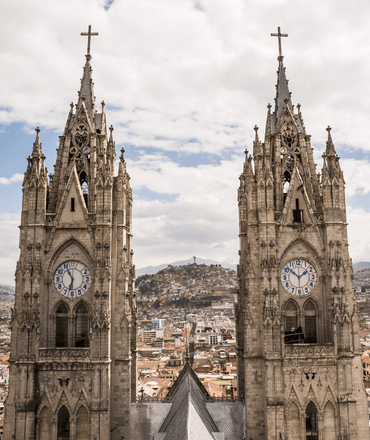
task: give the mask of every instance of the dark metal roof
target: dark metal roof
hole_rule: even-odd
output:
[[[170,391],[168,397],[172,397],[173,401],[172,407],[158,432],[166,433],[165,440],[214,440],[212,433],[219,432],[217,427],[206,407],[205,402],[209,395],[199,380],[189,364],[186,364],[180,374]]]

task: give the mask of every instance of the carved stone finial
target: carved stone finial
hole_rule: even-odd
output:
[[[256,134],[259,128],[256,124],[254,128],[254,129],[256,132]]]
[[[332,128],[329,126],[325,129],[328,131],[329,135],[330,133]]]
[[[38,126],[35,130],[37,134],[37,137],[38,135],[41,130],[40,130]]]

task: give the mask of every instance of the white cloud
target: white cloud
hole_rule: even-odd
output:
[[[0,18],[2,81],[7,86],[0,88],[0,123],[20,122],[28,126],[52,129],[61,134],[66,120],[70,101],[76,101],[87,39],[79,37],[90,22],[100,36],[92,38],[93,74],[98,105],[103,98],[106,103],[107,123],[115,126],[114,136],[117,146],[124,144],[134,194],[146,189],[158,195],[169,194],[177,198],[173,203],[155,200],[155,194],[146,200],[134,198],[134,248],[137,267],[166,262],[192,255],[236,261],[238,244],[236,190],[245,148],[252,149],[253,125],[259,125],[262,140],[268,103],[275,98],[277,42],[269,33],[275,32],[278,16],[283,31],[290,35],[283,40],[284,61],[294,104],[300,102],[307,132],[311,134],[319,169],[322,163],[320,156],[327,137],[326,126],[331,125],[336,150],[370,152],[369,134],[370,52],[367,33],[370,26],[370,3],[366,1],[329,0],[324,2],[278,0],[274,1],[214,0],[132,0],[113,2],[107,12],[100,0],[22,0],[4,4]],[[370,162],[346,158],[341,160],[345,175],[348,196],[369,193],[370,185],[367,169]],[[366,211],[349,208],[351,250],[360,258],[367,258],[364,240],[356,246],[355,230],[366,232],[357,219],[368,220]],[[208,165],[180,166],[173,153],[197,157],[198,152],[209,157]],[[0,218],[1,239],[17,250],[18,231],[7,235],[11,225]],[[9,189],[9,184],[23,180],[20,173],[1,178],[2,191]],[[54,145],[43,145],[44,154],[55,159]]]
[[[128,169],[133,177],[132,182],[133,191],[145,187],[159,194],[167,193],[180,194],[173,203],[156,200],[134,200],[133,214],[134,218],[133,224],[135,259],[135,264],[139,267],[155,264],[167,263],[193,255],[200,257],[235,263],[237,259],[238,243],[238,218],[236,196],[238,177],[242,168],[241,158],[237,157],[229,161],[222,161],[219,166],[203,165],[196,167],[181,167],[168,159],[164,161],[159,154],[142,156],[138,161],[128,161]]]
[[[9,185],[12,183],[18,182],[22,182],[24,177],[23,175],[19,173],[15,173],[11,178],[0,177],[0,184]]]
[[[365,261],[369,261],[370,251],[370,233],[369,229],[370,221],[370,213],[360,208],[352,208],[348,205],[347,210],[347,216],[349,225],[348,228],[349,250],[351,258],[354,262]]]
[[[0,283],[10,285],[14,285],[14,275],[17,261],[19,254],[19,249],[18,245],[19,241],[19,231],[18,227],[20,223],[20,213],[14,214],[6,213],[8,214],[0,214],[0,247],[1,251],[0,258]]]
[[[366,194],[370,192],[370,162],[366,160],[342,159],[340,162],[342,169],[344,173],[346,184],[346,195],[350,197],[356,194]]]

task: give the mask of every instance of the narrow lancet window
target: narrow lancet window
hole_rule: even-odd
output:
[[[88,311],[86,306],[84,303],[80,303],[76,308],[75,325],[75,347],[89,347],[88,328]]]
[[[55,344],[56,348],[68,347],[68,308],[64,303],[60,303],[57,308],[56,313],[56,335]]]

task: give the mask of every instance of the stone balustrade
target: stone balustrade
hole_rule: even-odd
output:
[[[39,361],[87,361],[90,357],[90,348],[39,348]]]
[[[285,357],[288,358],[326,358],[335,355],[334,346],[333,344],[327,344],[323,345],[315,344],[293,344],[291,345],[285,345]]]

